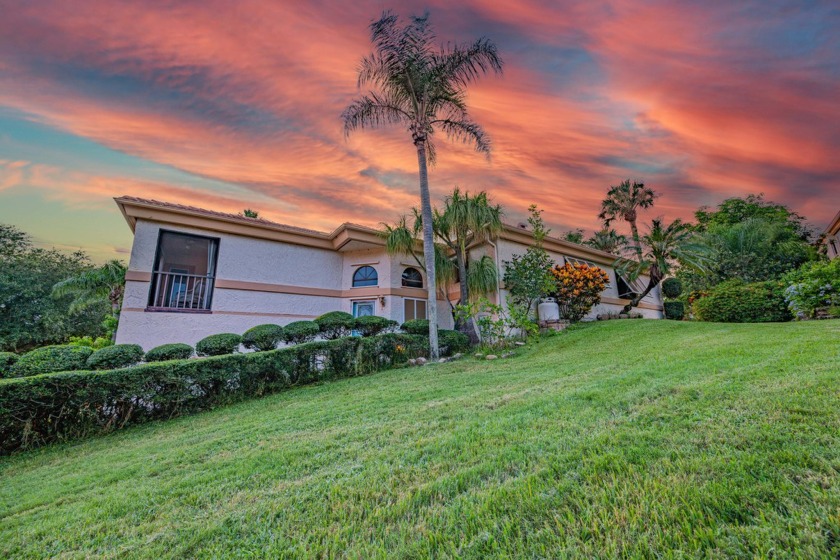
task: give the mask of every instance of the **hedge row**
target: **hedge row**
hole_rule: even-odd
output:
[[[695,318],[702,321],[740,323],[782,322],[793,319],[785,300],[783,283],[776,281],[770,281],[747,284],[737,280],[732,280],[720,284],[693,302],[692,308]]]
[[[182,360],[145,364],[125,369],[52,373],[0,381],[0,453],[102,433],[156,419],[165,419],[209,409],[225,404],[286,389],[291,386],[367,374],[405,363],[408,359],[428,355],[428,342],[424,337],[404,334],[386,334],[371,338],[350,337],[332,341],[315,342],[272,351],[229,355],[196,360]]]

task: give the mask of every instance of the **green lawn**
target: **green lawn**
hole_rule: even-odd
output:
[[[466,558],[658,557],[671,558],[773,557],[836,558],[840,553],[840,321],[757,325],[728,325],[655,321],[615,321],[588,325],[532,346],[515,358],[491,362],[474,360],[394,371],[298,389],[195,416],[141,426],[107,436],[0,459],[0,557],[121,558],[243,557]]]

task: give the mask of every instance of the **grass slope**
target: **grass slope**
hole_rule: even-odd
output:
[[[838,557],[840,543],[840,320],[794,324],[730,325],[642,321],[615,321],[583,327],[537,344],[516,358],[491,362],[468,361],[395,371],[296,390],[191,417],[138,427],[108,436],[0,459],[0,557],[126,558],[241,557],[620,557]]]

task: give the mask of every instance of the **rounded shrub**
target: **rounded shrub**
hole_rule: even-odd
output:
[[[682,286],[681,281],[674,277],[665,279],[662,283],[662,292],[665,297],[674,299],[679,297],[682,293]]]
[[[380,333],[391,329],[397,325],[397,322],[386,318],[374,315],[357,317],[354,322],[354,328],[361,336],[365,337],[374,336]]]
[[[718,285],[707,294],[696,299],[691,306],[694,316],[700,321],[743,323],[776,322],[788,321],[792,319],[784,294],[784,283],[773,281],[746,284],[736,279]]]
[[[17,377],[28,376],[52,372],[80,370],[85,369],[87,360],[93,352],[91,348],[83,346],[67,345],[55,345],[35,349],[21,356],[18,360],[10,369],[11,377]]]
[[[264,324],[253,327],[245,332],[242,336],[242,343],[246,348],[261,351],[265,351],[274,350],[283,338],[283,327],[275,324]]]
[[[430,329],[429,324],[429,320],[425,319],[415,319],[404,322],[400,329],[409,334],[428,335]]]
[[[115,369],[129,367],[142,361],[144,357],[144,353],[142,347],[136,344],[120,344],[110,346],[94,351],[87,360],[87,368],[98,370]]]
[[[0,352],[0,378],[6,377],[10,376],[11,371],[11,367],[18,361],[19,357],[17,354],[10,352]]]
[[[451,355],[466,352],[470,347],[470,338],[465,334],[454,330],[440,329],[438,332],[438,341],[441,354],[446,355]]]
[[[675,320],[683,320],[685,313],[684,306],[683,302],[679,301],[667,301],[663,303],[664,307],[664,313],[666,319]]]
[[[350,335],[354,324],[354,318],[350,313],[339,311],[333,311],[320,316],[314,320],[318,324],[322,338],[329,340],[333,340]]]
[[[319,324],[314,321],[296,321],[288,324],[284,327],[283,338],[287,343],[298,344],[313,341],[320,331]]]
[[[171,343],[158,346],[148,351],[145,356],[145,362],[156,362],[183,359],[187,359],[191,357],[193,353],[193,347],[184,343]]]
[[[196,353],[200,356],[217,356],[221,355],[232,354],[237,350],[242,338],[240,335],[232,333],[220,333],[222,334],[211,335],[199,341],[196,345]]]

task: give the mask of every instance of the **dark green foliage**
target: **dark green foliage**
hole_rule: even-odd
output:
[[[246,348],[261,351],[274,350],[283,339],[283,329],[280,325],[272,324],[264,324],[253,327],[245,332],[242,337],[242,343]]]
[[[63,343],[71,336],[97,336],[104,333],[103,319],[111,313],[108,302],[71,310],[73,296],[53,297],[52,290],[54,285],[70,276],[75,276],[93,268],[87,256],[82,252],[66,253],[52,249],[34,248],[28,235],[12,226],[0,224],[0,351],[20,351],[37,346]]]
[[[288,324],[284,327],[283,338],[287,343],[294,344],[300,344],[312,341],[317,337],[320,331],[319,325],[314,321],[297,321]]]
[[[457,353],[462,353],[468,351],[470,347],[470,338],[464,333],[452,330],[441,329],[439,332],[439,343],[441,350],[441,354],[446,355],[451,355]]]
[[[354,318],[350,313],[339,311],[333,311],[320,316],[314,320],[318,325],[322,337],[328,340],[332,340],[350,335],[354,322]]]
[[[19,357],[17,354],[9,352],[0,352],[0,378],[6,377],[10,376],[10,371],[12,366],[18,361]]]
[[[15,377],[28,376],[46,373],[80,370],[85,368],[87,360],[94,351],[89,347],[70,345],[56,345],[38,348],[23,355],[11,368],[11,376]]]
[[[374,315],[357,317],[354,322],[354,328],[361,336],[365,337],[374,336],[397,326],[397,322],[386,318]]]
[[[684,303],[680,301],[667,301],[663,303],[664,307],[664,313],[666,319],[675,320],[683,320],[685,312],[684,307]]]
[[[662,292],[665,297],[674,299],[679,297],[682,293],[682,283],[676,278],[672,277],[664,280],[662,284]]]
[[[707,294],[695,300],[692,307],[695,318],[702,321],[744,323],[775,322],[788,321],[792,319],[784,295],[784,283],[776,281],[771,281],[747,284],[737,280],[733,280],[718,285]]]
[[[142,347],[136,344],[120,344],[111,346],[94,351],[87,360],[87,368],[95,370],[112,369],[116,369],[128,367],[135,365],[143,360],[144,354]]]
[[[401,329],[407,333],[412,334],[425,335],[429,335],[429,320],[425,319],[416,319],[410,320],[402,324]]]
[[[196,353],[200,356],[217,356],[235,353],[242,340],[242,336],[232,333],[223,333],[221,334],[211,335],[199,341],[196,345]]]
[[[186,359],[191,357],[193,353],[193,349],[190,345],[183,343],[172,343],[158,346],[148,351],[145,356],[145,362],[156,362],[180,359]]]
[[[282,390],[291,386],[366,374],[403,364],[409,359],[428,355],[428,341],[423,337],[399,333],[370,338],[347,337],[339,340],[314,342],[272,351],[227,355],[198,360],[184,360],[145,364],[123,370],[66,372],[0,381],[0,453],[18,449],[110,431],[128,425],[193,413],[229,403]]]

